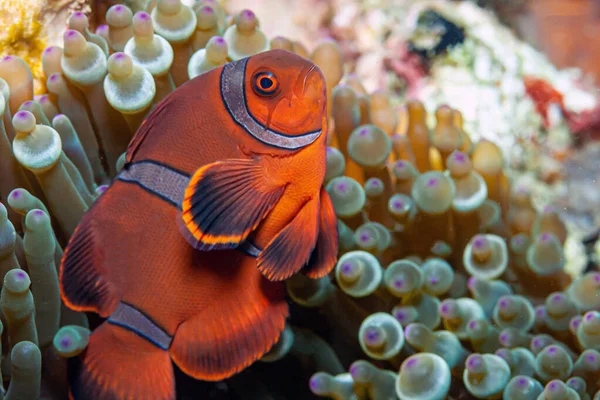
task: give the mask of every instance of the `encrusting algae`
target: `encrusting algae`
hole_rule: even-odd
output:
[[[313,376],[302,384],[316,396],[338,400],[547,399],[600,399],[600,274],[592,272],[574,278],[565,273],[565,227],[554,208],[534,209],[527,189],[510,185],[500,147],[488,140],[472,141],[462,127],[460,110],[445,106],[429,111],[418,101],[408,102],[405,113],[396,112],[385,90],[367,94],[355,75],[344,74],[343,58],[336,42],[326,39],[309,52],[298,43],[280,36],[271,40],[261,31],[257,16],[249,9],[229,16],[216,0],[198,0],[190,7],[177,0],[157,0],[144,9],[115,4],[107,10],[106,25],[91,33],[85,14],[73,13],[61,45],[22,53],[14,32],[9,30],[9,42],[0,42],[0,76],[0,241],[2,371],[4,387],[0,399],[67,399],[67,359],[74,359],[86,349],[95,318],[69,309],[59,297],[59,276],[63,250],[79,222],[124,165],[123,152],[146,116],[162,99],[186,81],[229,62],[279,47],[311,59],[323,72],[327,87],[329,126],[325,186],[336,212],[340,250],[334,272],[318,280],[295,274],[285,282],[293,313],[278,342],[260,361],[271,368],[296,357]],[[230,381],[231,389],[241,395],[270,397],[268,384],[244,385],[244,372]],[[433,130],[426,122],[430,113],[436,116]],[[47,85],[34,84],[34,78],[42,76]],[[203,393],[193,393],[194,398],[205,398]],[[39,29],[34,21],[28,29]]]

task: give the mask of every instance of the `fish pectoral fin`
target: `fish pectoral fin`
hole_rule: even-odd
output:
[[[257,266],[260,272],[268,279],[274,281],[278,281],[286,279],[301,270],[309,260],[317,239],[318,232],[319,206],[319,197],[314,197],[307,202],[296,215],[291,222],[276,235],[260,253],[257,259]]]
[[[326,190],[322,187],[320,195],[320,208],[319,231],[316,248],[314,250],[308,264],[304,270],[304,274],[310,278],[315,279],[321,278],[327,275],[333,269],[337,262],[338,248],[338,242],[337,219],[330,197]]]
[[[251,273],[243,286],[224,293],[220,301],[207,307],[191,318],[180,324],[175,333],[169,352],[174,363],[185,373],[197,379],[212,381],[225,379],[249,366],[267,352],[277,341],[284,328],[288,313],[284,285],[279,282],[269,282],[258,273],[253,265],[249,265]]]
[[[208,250],[229,249],[238,247],[268,214],[278,201],[284,192],[285,184],[277,183],[269,176],[260,160],[233,159],[214,163],[204,166],[194,173],[186,190],[182,204],[182,232],[187,241],[194,247],[200,250]]]

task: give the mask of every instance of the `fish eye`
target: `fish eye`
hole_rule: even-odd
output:
[[[253,89],[258,95],[263,96],[272,96],[279,91],[279,85],[277,77],[275,74],[269,71],[260,71],[255,73],[252,79],[252,85]]]

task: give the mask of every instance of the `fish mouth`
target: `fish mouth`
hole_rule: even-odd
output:
[[[266,120],[265,129],[288,130],[293,135],[301,135],[307,132],[313,132],[321,128],[322,115],[326,112],[326,97],[325,82],[321,72],[314,64],[303,66],[291,88],[291,94],[280,99],[274,108],[272,115]],[[293,124],[286,126],[281,126],[282,122],[277,118],[278,110],[287,110],[286,112],[292,111],[293,115],[285,124]]]

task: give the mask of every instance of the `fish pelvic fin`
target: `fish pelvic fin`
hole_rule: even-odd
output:
[[[315,245],[319,229],[318,221],[319,219],[319,196],[315,196],[306,202],[295,216],[267,245],[257,258],[257,266],[260,272],[268,279],[274,281],[280,281],[288,278],[302,269],[308,262]]]
[[[79,357],[69,360],[69,379],[70,383],[69,396],[71,400],[138,400],[142,399],[163,400],[175,400],[175,384],[173,368],[168,352],[160,348],[133,332],[109,322],[104,322],[91,334],[87,348]]]
[[[321,187],[320,198],[320,207],[319,230],[316,247],[313,252],[309,261],[303,272],[308,277],[312,279],[318,279],[328,275],[337,263],[337,259],[339,247],[339,243],[337,225],[337,219],[334,208],[329,195],[325,189]]]
[[[210,306],[178,326],[169,351],[174,362],[183,372],[197,379],[212,381],[225,379],[245,369],[265,354],[277,341],[284,328],[288,313],[284,285],[279,282],[271,282],[264,279],[252,265],[245,287],[225,294],[217,306]]]
[[[194,248],[207,251],[212,250],[229,249],[238,247],[268,214],[280,199],[285,189],[285,184],[276,182],[271,178],[259,160],[232,159],[217,162],[204,166],[194,173],[185,192],[182,207],[180,228],[183,235]]]

